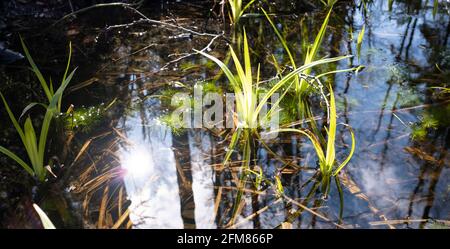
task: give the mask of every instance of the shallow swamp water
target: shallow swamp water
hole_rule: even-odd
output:
[[[351,58],[326,66],[324,70],[337,70],[361,65],[365,68],[356,73],[339,73],[327,78],[335,92],[338,122],[350,125],[355,133],[356,148],[352,158],[338,176],[341,185],[332,184],[328,197],[313,189],[318,165],[313,145],[303,137],[290,134],[281,135],[264,146],[257,144],[253,160],[267,180],[280,182],[284,198],[272,186],[263,183],[256,186],[252,177],[245,186],[237,215],[233,217],[238,188],[241,155],[235,153],[227,166],[222,164],[231,136],[222,129],[175,129],[167,118],[171,110],[170,97],[179,92],[192,93],[196,85],[221,94],[227,91],[227,79],[219,76],[220,68],[192,50],[203,50],[221,59],[229,57],[227,43],[237,47],[242,35],[220,16],[220,6],[212,1],[151,1],[140,6],[138,13],[120,6],[95,8],[60,19],[71,11],[65,4],[43,5],[31,1],[35,15],[15,1],[5,2],[1,27],[2,41],[10,50],[22,53],[18,33],[23,37],[34,59],[44,73],[58,79],[64,70],[69,40],[73,47],[72,67],[78,69],[63,98],[63,110],[74,109],[71,116],[61,115],[48,146],[49,153],[62,167],[55,173],[58,177],[36,187],[33,179],[4,155],[0,156],[0,225],[8,228],[41,227],[38,217],[31,210],[31,203],[38,203],[58,227],[97,228],[416,228],[450,228],[449,93],[441,88],[450,86],[450,2],[441,0],[436,10],[431,1],[387,1],[340,1],[334,6],[322,46],[319,51],[320,57],[353,54]],[[266,9],[298,58],[302,57],[302,44],[313,40],[327,13],[320,4],[307,4],[303,1],[258,1],[256,5]],[[241,17],[239,25],[246,28],[253,60],[260,65],[262,79],[269,79],[277,74],[272,58],[283,64],[289,62],[284,49],[264,15],[255,6]],[[43,98],[35,76],[29,69],[25,58],[0,65],[1,89],[17,117],[25,106]],[[20,143],[3,106],[0,110],[1,145],[20,152]],[[350,149],[351,137],[346,126],[338,126],[336,138],[336,158],[343,162]],[[318,124],[325,124],[327,117],[321,97],[311,99],[310,104]],[[356,41],[364,26],[365,32],[360,48]],[[37,107],[30,112],[37,117],[40,112]],[[143,15],[160,23],[141,19]]]

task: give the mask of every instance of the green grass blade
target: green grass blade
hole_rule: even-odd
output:
[[[38,78],[39,82],[40,82],[45,94],[50,102],[50,99],[51,101],[52,95],[49,88],[47,83],[44,78],[42,74],[35,63],[30,54],[22,38],[23,37],[20,37],[21,43],[26,56],[31,66],[34,73],[35,73]]]
[[[239,60],[239,59],[231,46],[230,47],[230,52],[233,59],[233,62],[235,66],[236,71],[237,71],[240,82],[242,86],[242,88],[245,88],[244,83],[245,85],[246,77],[246,76],[243,68]]]
[[[47,108],[47,105],[43,104],[44,103],[33,102],[29,104],[23,109],[23,110],[19,118],[20,121],[22,117],[30,110],[35,106],[37,105],[41,105],[42,107]]]
[[[281,197],[284,193],[284,189],[281,182],[280,178],[277,176],[275,176],[276,184],[276,190],[277,192]]]
[[[281,128],[283,129],[278,129],[270,132],[268,133],[277,132],[290,132],[299,133],[306,136],[312,143],[316,151],[319,161],[323,161],[325,160],[325,156],[323,152],[322,148],[319,141],[316,136],[309,131],[307,130],[303,130],[291,128]]]
[[[298,68],[294,70],[284,77],[268,91],[260,101],[260,103],[256,109],[255,111],[255,115],[258,115],[264,105],[273,94],[285,84],[291,80],[300,73],[308,69],[318,65],[334,62],[348,58],[352,57],[350,56],[341,56],[339,57],[329,58],[325,59],[317,60]]]
[[[336,176],[335,181],[339,196],[339,200],[340,204],[339,209],[339,223],[342,223],[343,214],[344,206],[344,196],[342,188],[340,181],[338,177],[337,178]]]
[[[42,161],[43,163],[44,158],[46,142],[51,121],[54,115],[57,111],[57,104],[65,89],[71,80],[76,70],[75,68],[71,73],[65,80],[58,89],[52,99],[48,107],[42,124],[41,131],[39,139],[39,146],[38,148],[40,161]]]
[[[328,168],[326,171],[331,172],[335,159],[335,147],[336,125],[336,107],[334,93],[331,84],[329,86],[330,98],[329,105],[329,125],[327,137],[327,143],[326,160],[326,164]]]
[[[433,10],[432,12],[433,18],[435,18],[438,11],[438,9],[439,5],[438,0],[434,0],[433,6]]]
[[[65,72],[61,83],[62,85],[65,82],[67,74],[69,70],[71,60],[72,50],[72,46],[70,41],[69,44],[69,52],[68,59]],[[59,97],[58,104],[58,111],[62,110],[61,109],[62,95]],[[53,89],[52,85],[51,86]],[[53,90],[52,91],[53,93]]]
[[[2,93],[0,91],[0,97],[2,98],[4,105],[11,120],[22,141],[25,142],[25,136],[23,131],[21,127],[18,122],[14,116],[14,115],[10,109],[10,108]]]
[[[246,81],[248,84],[249,82],[251,87],[252,79],[252,71],[250,58],[250,54],[249,50],[247,37],[246,32],[244,27],[244,59],[245,71]]]
[[[27,171],[30,175],[34,175],[34,172],[32,168],[20,158],[15,154],[9,150],[2,146],[0,146],[0,152],[4,154],[9,157],[15,161]]]
[[[244,9],[243,7],[241,12],[243,13],[241,15],[252,5],[255,0],[251,0],[251,1],[247,3],[244,7]]]
[[[291,64],[294,69],[296,68],[296,64],[293,56],[288,46],[287,42],[278,30],[272,20],[264,9],[265,8],[261,8],[262,11],[272,27],[272,28],[282,45],[287,54]]]
[[[314,60],[321,46],[323,39],[325,35],[329,20],[331,15],[332,9],[331,7],[327,15],[322,24],[318,34],[317,35],[313,44],[313,45],[309,51],[307,58],[305,60],[305,64],[309,63]]]
[[[69,43],[69,52],[68,59],[64,75],[63,76],[63,80],[62,78],[61,84],[65,81],[69,70],[70,66],[72,51],[72,45],[70,41]]]
[[[26,150],[30,159],[33,169],[37,176],[41,181],[45,179],[43,164],[39,159],[38,149],[37,144],[36,134],[32,123],[31,118],[28,117],[25,122],[24,128],[26,145],[25,143]]]
[[[223,165],[227,165],[226,164],[229,160],[233,152],[235,147],[236,147],[237,143],[239,140],[241,132],[241,129],[238,129],[233,133],[232,138],[230,144],[228,148],[228,150],[225,156],[223,161]]]
[[[197,50],[194,49],[194,51],[202,55],[215,62],[222,70],[223,71],[233,87],[239,87],[238,83],[235,78],[234,75],[226,65],[221,61],[215,57],[208,54],[204,52]]]
[[[351,137],[352,141],[351,150],[349,154],[345,160],[339,165],[333,174],[333,176],[336,176],[348,163],[352,157],[354,153],[356,145],[356,142],[354,133],[351,127],[350,126],[346,126],[350,129]]]
[[[359,65],[361,66],[344,69],[336,70],[329,71],[318,75],[317,74],[316,78],[321,78],[328,75],[333,74],[348,72],[352,72],[354,71],[356,72],[365,67],[363,66]]]
[[[362,29],[359,34],[357,40],[357,53],[358,59],[360,58],[361,50],[363,39],[365,32],[365,25],[363,25]]]
[[[54,95],[54,91],[52,79],[50,76],[49,81],[49,89],[52,96]]]

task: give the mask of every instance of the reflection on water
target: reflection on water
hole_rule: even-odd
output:
[[[139,124],[140,122],[132,117],[128,117],[125,123],[128,128],[126,134],[131,144],[120,151],[120,158],[122,166],[127,171],[124,179],[128,197],[131,201],[131,211],[130,218],[136,228],[154,228],[158,227],[167,228],[183,228],[183,223],[180,214],[180,201],[178,189],[177,174],[175,163],[174,154],[171,148],[172,139],[170,129],[151,120],[147,129],[149,140],[142,140],[142,130]]]
[[[444,72],[450,68],[448,45],[450,18],[444,10],[434,17],[431,8],[421,8],[403,1],[394,1],[393,12],[388,11],[388,1],[375,1],[368,5],[368,12],[354,6],[335,9],[345,20],[337,18],[329,22],[332,27],[323,54],[352,54],[357,46],[346,37],[357,36],[363,25],[366,25],[366,35],[362,47],[361,56],[339,64],[339,69],[362,63],[366,69],[357,75],[338,74],[334,80],[340,121],[350,124],[355,130],[357,149],[342,178],[344,193],[343,225],[350,227],[387,228],[391,226],[380,222],[390,220],[412,220],[398,223],[395,227],[426,227],[434,220],[448,220],[450,215],[448,136],[449,111],[439,114],[426,114],[433,108],[448,109],[448,102],[436,107],[440,100],[433,99],[429,89],[436,84],[448,83],[448,78],[435,69],[438,62]],[[226,145],[216,135],[204,130],[192,129],[182,134],[175,134],[159,120],[166,110],[160,99],[150,96],[162,93],[156,88],[177,82],[192,86],[197,80],[205,80],[211,72],[199,66],[198,58],[192,57],[159,75],[154,73],[174,55],[188,52],[193,47],[199,48],[204,41],[198,38],[170,43],[160,42],[167,36],[175,36],[177,32],[154,33],[117,41],[114,57],[125,58],[97,76],[108,82],[120,82],[119,92],[125,95],[128,111],[117,127],[122,130],[128,141],[119,151],[121,165],[127,172],[124,178],[128,197],[131,201],[131,219],[135,228],[207,228],[228,227],[233,204],[236,198],[235,181],[239,168],[235,166],[223,169],[220,165]],[[237,228],[276,228],[290,217],[295,217],[292,228],[323,228],[336,227],[334,223],[338,222],[340,201],[335,187],[326,201],[312,191],[310,200],[311,185],[303,186],[313,174],[310,169],[317,166],[312,147],[297,137],[288,137],[272,148],[278,154],[307,169],[292,173],[280,170],[284,165],[261,147],[258,151],[258,163],[267,178],[271,180],[279,174],[287,196],[325,215],[328,222],[308,212],[294,216],[301,206],[277,198],[274,190],[266,186],[260,187],[258,196],[249,191],[244,193],[241,213],[235,222]],[[262,20],[249,18],[247,32],[265,38],[264,43],[253,46],[264,62],[264,55],[274,53],[283,57],[283,51],[268,27],[261,27]],[[425,131],[426,142],[411,139],[412,129],[410,124],[420,122],[427,115],[445,121]],[[292,44],[299,44],[298,18],[294,16],[282,20]],[[351,139],[343,126],[338,132],[338,158],[342,160]],[[108,74],[108,70],[121,72],[122,81]],[[140,53],[129,55],[152,43],[157,44]],[[263,74],[270,75],[273,69],[266,69],[262,64]],[[216,47],[214,53],[225,53],[222,48]],[[139,39],[139,46],[129,41]],[[310,25],[321,24],[312,20]],[[124,81],[125,75],[133,75]]]
[[[194,195],[195,207],[195,220],[197,228],[216,228],[215,219],[215,208],[214,185],[214,173],[212,167],[211,155],[212,145],[211,147],[212,140],[209,134],[205,132],[189,132],[189,146],[191,159],[192,181],[192,188]]]

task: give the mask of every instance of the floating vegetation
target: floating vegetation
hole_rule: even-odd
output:
[[[97,106],[84,107],[76,108],[72,106],[69,109],[66,113],[62,114],[64,118],[65,128],[68,130],[75,130],[87,133],[96,128],[102,122],[103,118],[108,110],[116,103],[116,98],[108,104],[102,103]]]

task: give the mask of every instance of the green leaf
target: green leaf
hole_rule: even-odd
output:
[[[434,19],[436,15],[438,10],[439,5],[438,0],[434,0],[433,6],[433,10],[432,13]]]
[[[26,144],[25,143],[26,150],[30,159],[31,163],[33,167],[34,171],[40,180],[44,180],[45,176],[45,172],[43,166],[43,162],[39,161],[39,156],[37,144],[36,134],[30,117],[28,117],[25,122],[24,130],[25,134],[25,138]]]
[[[335,147],[336,125],[336,107],[334,93],[331,84],[329,86],[330,95],[329,108],[329,125],[327,137],[327,143],[326,160],[325,162],[327,166],[327,172],[331,172],[335,159]]]
[[[23,109],[23,110],[19,118],[20,121],[22,117],[30,110],[35,106],[38,105],[44,106],[42,107],[47,108],[47,105],[43,104],[44,103],[33,102],[29,104]]]
[[[35,63],[30,54],[22,38],[23,37],[20,37],[21,43],[26,56],[32,68],[32,70],[36,75],[49,101],[51,100],[52,96],[49,88],[47,83],[44,78],[42,74]]]
[[[362,29],[359,34],[357,40],[357,55],[359,59],[360,57],[362,44],[365,31],[365,25],[363,25]]]
[[[237,129],[233,134],[232,137],[231,142],[228,148],[228,150],[224,158],[223,165],[227,165],[226,164],[229,160],[233,151],[236,146],[239,139],[241,133],[241,129]]]
[[[279,195],[283,195],[284,193],[284,189],[281,182],[280,178],[277,176],[275,176],[276,184],[276,188],[277,192]]]
[[[56,92],[53,97],[48,107],[42,124],[41,131],[39,139],[39,145],[38,149],[39,153],[39,160],[43,162],[44,159],[46,142],[51,121],[57,111],[57,105],[59,100],[68,84],[72,78],[76,70],[75,68],[71,73],[61,85]]]
[[[34,174],[34,172],[30,166],[21,159],[15,154],[9,150],[2,146],[0,146],[0,152],[4,154],[9,157],[15,161],[26,170],[29,174],[33,176]]]
[[[338,166],[333,175],[334,176],[336,176],[348,163],[352,157],[354,153],[356,145],[356,142],[354,133],[351,127],[347,125],[345,126],[348,127],[350,131],[352,141],[351,150],[349,154],[345,160]]]
[[[272,27],[272,28],[282,45],[287,54],[292,66],[295,70],[296,66],[296,64],[293,56],[288,46],[287,42],[278,30],[278,29],[275,25],[272,20],[264,9],[265,8],[261,8],[262,11],[266,17]]]
[[[4,105],[11,120],[22,141],[25,142],[25,136],[21,127],[18,122],[15,118],[14,115],[10,109],[9,106],[6,101],[2,93],[0,91],[0,97],[2,98]]]

